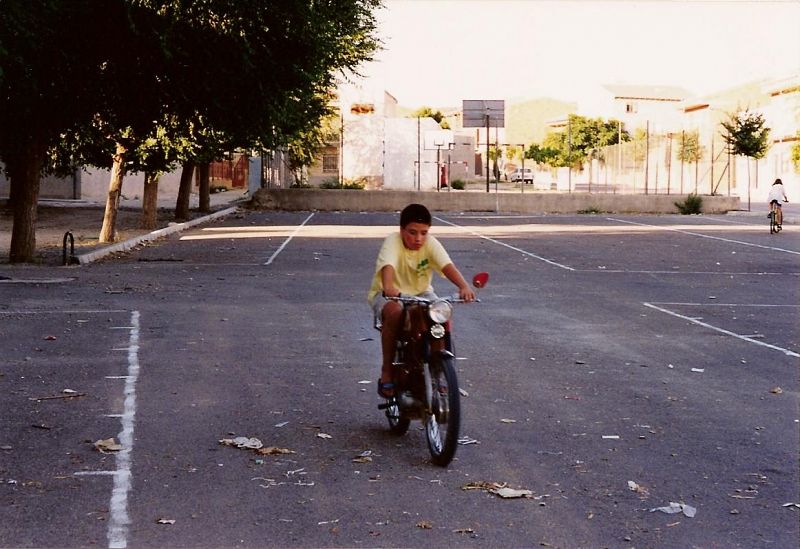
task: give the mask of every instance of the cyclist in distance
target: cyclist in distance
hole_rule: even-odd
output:
[[[773,204],[775,204],[776,210],[776,222],[779,228],[781,228],[782,222],[782,214],[781,201],[788,202],[784,187],[780,178],[777,178],[774,182],[770,190],[768,197],[768,202],[771,210]]]

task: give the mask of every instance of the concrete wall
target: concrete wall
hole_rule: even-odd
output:
[[[110,180],[110,171],[101,169],[85,168],[80,172],[81,192],[80,198],[97,202],[104,203],[108,195],[108,188]],[[122,198],[119,204],[124,206],[127,199],[142,198],[144,183],[144,173],[131,173],[124,176],[122,188]],[[160,178],[158,195],[160,199],[177,198],[180,182],[181,170],[180,168],[173,172],[167,173]]]
[[[432,210],[443,211],[495,211],[511,213],[575,213],[579,211],[594,210],[623,213],[678,213],[674,202],[683,200],[686,196],[674,195],[627,195],[572,193],[492,193],[451,191],[444,192],[327,190],[304,189],[261,189],[254,194],[251,206],[257,209],[275,209],[295,211],[321,210],[326,211],[399,211],[409,203],[420,202]],[[713,196],[703,196],[703,212],[708,213],[722,213],[739,209],[739,197]]]

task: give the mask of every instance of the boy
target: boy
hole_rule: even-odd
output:
[[[402,317],[402,304],[384,297],[398,297],[401,293],[430,299],[435,297],[431,283],[434,270],[458,286],[460,299],[470,302],[475,300],[475,293],[450,259],[445,249],[437,239],[428,235],[432,220],[431,214],[426,207],[420,204],[410,204],[401,212],[399,232],[388,236],[384,241],[377,258],[375,273],[368,295],[368,300],[373,310],[377,327],[381,327],[382,359],[381,375],[378,384],[378,394],[386,399],[394,395],[393,370],[393,360]]]

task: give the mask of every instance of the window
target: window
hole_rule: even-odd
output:
[[[632,102],[626,103],[624,112],[629,113],[637,113],[636,104]]]
[[[338,173],[338,154],[323,154],[322,163],[323,173]]]

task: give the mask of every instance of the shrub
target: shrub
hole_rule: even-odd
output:
[[[334,189],[357,190],[363,190],[366,185],[366,178],[359,178],[357,179],[345,179],[342,185],[339,183],[338,179],[330,179],[323,181],[320,185],[320,189]]]
[[[452,181],[451,180],[451,185],[452,189],[459,190],[464,190],[466,187],[466,182],[460,179],[456,179]]]
[[[290,188],[311,188],[311,185],[307,183],[303,182],[296,182],[292,184]]]
[[[685,215],[700,214],[702,211],[702,197],[693,193],[688,195],[683,202],[676,202],[674,203],[681,214]]]
[[[578,214],[599,214],[603,213],[599,208],[595,207],[591,207],[586,209],[580,210],[577,211]]]

